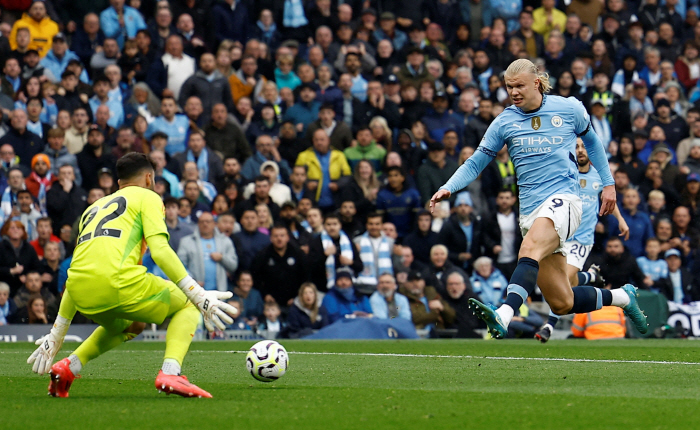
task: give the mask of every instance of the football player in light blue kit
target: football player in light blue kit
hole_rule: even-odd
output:
[[[505,338],[512,317],[538,284],[553,313],[560,315],[589,312],[607,305],[621,306],[640,332],[645,333],[647,329],[646,318],[638,307],[635,287],[629,284],[619,289],[611,291],[588,286],[571,287],[566,270],[565,241],[573,236],[581,221],[582,205],[579,195],[578,170],[574,154],[577,136],[581,137],[594,165],[599,166],[603,188],[600,215],[612,214],[616,199],[614,183],[600,139],[592,129],[589,116],[581,103],[575,99],[544,95],[550,88],[547,75],[540,73],[530,60],[520,59],[511,63],[505,74],[506,87],[513,104],[497,117],[489,127],[477,150],[431,198],[431,209],[438,202],[469,185],[506,144],[515,167],[520,201],[520,225],[523,237],[517,266],[511,278],[505,303],[497,309],[492,305],[486,305],[474,299],[469,300],[470,308],[487,324],[490,334],[495,338]]]
[[[581,138],[576,138],[576,154],[579,176],[580,194],[583,209],[581,223],[573,236],[567,240],[564,246],[566,252],[567,266],[567,274],[572,287],[583,285],[592,285],[600,288],[605,285],[598,266],[592,265],[588,271],[582,271],[584,265],[594,244],[594,232],[598,222],[599,202],[599,196],[602,191],[602,180],[596,169],[591,164],[584,144]],[[550,311],[547,323],[535,334],[535,338],[545,344],[549,339],[559,318],[559,316]],[[620,234],[626,241],[629,237],[629,229],[616,204],[613,213],[620,225]]]

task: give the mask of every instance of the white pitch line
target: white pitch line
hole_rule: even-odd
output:
[[[541,357],[520,357],[498,356],[451,355],[420,354],[394,353],[368,353],[336,352],[317,352],[289,351],[289,355],[352,356],[380,357],[420,358],[435,359],[441,359],[445,358],[456,359],[473,359],[494,360],[517,361],[572,362],[602,363],[617,364],[648,364],[677,365],[700,366],[700,362],[641,360],[588,359],[584,359]],[[188,353],[224,353],[229,354],[236,353],[247,354],[248,350],[230,350],[224,351],[210,350],[192,350]],[[117,350],[109,352],[130,353],[157,353],[162,354],[161,350]],[[26,351],[0,351],[0,354],[26,354]]]

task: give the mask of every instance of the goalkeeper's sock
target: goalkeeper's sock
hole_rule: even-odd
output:
[[[201,319],[201,315],[198,309],[192,304],[188,302],[185,306],[173,314],[167,330],[166,339],[166,345],[164,359],[173,359],[179,363],[183,363],[193,337]]]
[[[77,355],[73,354],[71,354],[68,358],[70,363],[69,368],[73,375],[78,376],[82,368],[82,364],[80,360]]]
[[[177,376],[181,374],[181,365],[176,359],[171,359],[165,358],[161,369],[165,375],[173,375]]]

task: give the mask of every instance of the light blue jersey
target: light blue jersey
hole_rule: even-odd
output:
[[[593,245],[595,227],[598,221],[599,203],[599,194],[603,191],[602,181],[598,172],[591,164],[589,170],[585,173],[579,172],[580,197],[582,201],[582,209],[583,209],[581,222],[575,234],[568,241],[577,241],[583,245]]]
[[[639,267],[645,275],[650,277],[655,282],[660,279],[667,278],[669,273],[668,270],[668,266],[667,262],[663,259],[654,260],[650,260],[645,256],[641,256],[636,259],[637,263]]]
[[[462,165],[442,188],[454,193],[469,185],[491,161],[505,144],[514,164],[519,190],[520,214],[529,215],[553,194],[564,194],[579,195],[578,170],[575,154],[576,140],[577,136],[581,136],[592,163],[602,167],[600,174],[603,185],[613,185],[614,181],[609,169],[605,152],[600,140],[592,129],[589,116],[580,101],[575,99],[544,95],[541,107],[528,113],[514,106],[508,107],[492,122],[475,153]]]
[[[177,153],[182,152],[186,149],[189,127],[189,121],[188,116],[176,114],[171,123],[162,115],[156,118],[148,127],[145,133],[146,139],[150,140],[152,135],[156,132],[160,131],[165,133],[168,137],[167,145],[164,150],[171,156]]]

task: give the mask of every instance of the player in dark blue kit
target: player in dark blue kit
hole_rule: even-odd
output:
[[[504,338],[513,316],[538,284],[553,313],[560,315],[575,313],[585,313],[611,305],[621,307],[642,334],[647,331],[646,318],[638,307],[635,287],[629,284],[617,290],[611,291],[588,286],[571,287],[567,273],[565,242],[574,235],[581,221],[582,212],[578,169],[575,156],[576,138],[581,136],[593,165],[598,166],[603,188],[600,215],[613,214],[616,198],[614,183],[601,142],[592,129],[589,116],[581,103],[576,99],[545,95],[550,88],[547,75],[539,73],[536,66],[529,60],[519,59],[510,64],[505,74],[506,87],[513,104],[497,117],[489,127],[477,150],[431,198],[431,207],[472,183],[505,144],[515,167],[520,201],[520,225],[523,237],[517,266],[511,278],[505,303],[497,309],[470,298],[470,306],[477,316],[485,321],[492,337]]]

